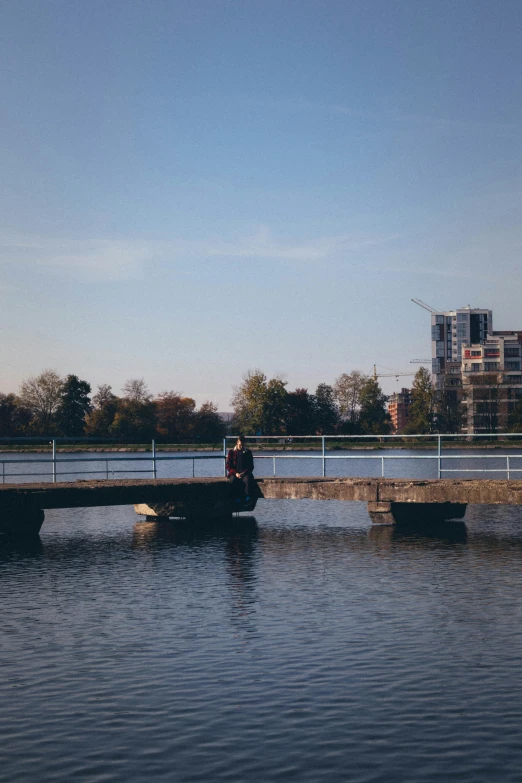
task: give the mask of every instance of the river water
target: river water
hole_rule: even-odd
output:
[[[469,506],[465,525],[453,522],[438,530],[404,531],[371,527],[365,504],[357,503],[260,500],[253,516],[241,518],[225,526],[196,527],[183,523],[158,524],[139,520],[131,507],[47,511],[40,541],[0,546],[0,781],[257,781],[508,782],[522,779],[522,678],[522,508]],[[187,469],[187,463],[162,463],[161,472]],[[292,474],[312,472],[295,466]]]

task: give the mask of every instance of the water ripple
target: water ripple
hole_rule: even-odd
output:
[[[86,509],[48,512],[40,543],[5,546],[0,550],[0,683],[0,781],[177,781],[355,781],[365,783],[520,781],[522,694],[519,672],[522,649],[522,513],[519,509],[469,507],[466,526],[454,525],[439,531],[371,530],[364,504],[272,501],[260,505],[255,517],[219,529],[137,522],[131,508]]]

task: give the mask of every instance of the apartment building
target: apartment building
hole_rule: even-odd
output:
[[[492,432],[506,432],[508,428],[508,419],[516,404],[522,397],[522,332],[497,332],[493,331],[484,341],[463,346],[460,378],[463,421],[463,431],[469,433]],[[445,386],[451,385],[452,376],[448,375],[445,381]]]
[[[453,311],[437,312],[432,313],[431,320],[432,370],[434,385],[439,389],[445,387],[445,375],[450,374],[455,375],[460,374],[464,346],[483,342],[493,330],[493,319],[491,310],[467,306]]]
[[[409,410],[411,403],[411,390],[403,387],[400,392],[396,392],[391,395],[388,400],[388,411],[391,417],[393,430],[393,434],[399,434],[404,430],[409,418]]]

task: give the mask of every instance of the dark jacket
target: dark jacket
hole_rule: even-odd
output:
[[[252,452],[248,449],[244,449],[242,455],[242,467],[241,471],[238,470],[238,451],[235,449],[231,449],[228,453],[226,464],[227,474],[229,477],[234,476],[237,472],[246,472],[253,473],[254,467],[254,462]]]

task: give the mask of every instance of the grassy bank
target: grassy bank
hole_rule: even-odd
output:
[[[410,450],[426,451],[435,449],[438,442],[434,439],[429,441],[407,443],[394,441],[386,442],[365,442],[327,441],[327,451],[342,450],[353,451]],[[57,444],[57,453],[150,453],[152,449],[151,444],[112,444],[108,445],[78,444]],[[270,442],[249,445],[253,452],[283,452],[314,451],[321,452],[322,448],[320,442],[299,441],[290,443]],[[464,449],[468,450],[479,449],[522,449],[522,440],[488,442],[442,441],[443,449]],[[156,452],[197,452],[222,453],[222,444],[156,444]],[[40,445],[2,444],[0,448],[0,453],[51,453],[50,445]],[[232,439],[227,445],[229,449],[234,444]]]

